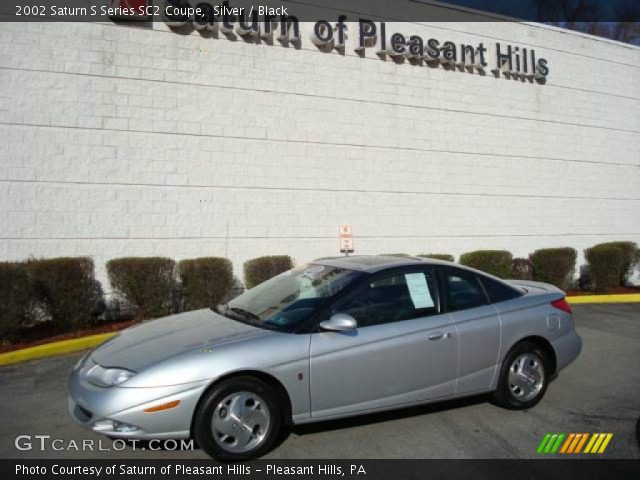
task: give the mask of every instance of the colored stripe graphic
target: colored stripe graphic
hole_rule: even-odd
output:
[[[551,453],[551,449],[553,446],[559,434],[555,433],[553,434],[552,434],[545,448],[543,453]]]
[[[536,453],[553,454],[557,452],[561,445],[563,440],[565,437],[565,433],[547,433],[539,445]]]
[[[542,454],[570,454],[589,453],[591,454],[604,452],[612,438],[614,434],[608,433],[546,433],[539,445],[538,444],[537,453]]]
[[[597,439],[592,448],[591,451],[584,452],[587,453],[593,453],[597,452],[599,448],[601,443],[606,435],[607,434],[597,434]]]
[[[581,452],[582,448],[589,436],[589,433],[581,433],[582,437],[576,448],[574,452],[575,453],[577,454]]]
[[[601,433],[597,434],[594,434],[594,440],[590,441],[589,444],[585,450],[585,453],[603,453],[605,450],[613,435],[614,434],[608,433]]]
[[[566,452],[569,454],[574,453],[575,450],[578,444],[582,438],[582,434],[578,434],[580,433],[577,434],[576,433],[573,441],[569,447],[568,451]]]
[[[590,453],[591,450],[598,437],[598,434],[594,434],[591,438],[587,445],[585,449],[585,453]]]
[[[565,438],[565,434],[564,433],[560,433],[558,436],[556,441],[550,452],[550,453],[555,454],[560,447],[561,444],[563,439]]]
[[[575,433],[570,433],[560,451],[561,455],[562,454],[566,453],[570,445],[573,441],[576,435]]]
[[[596,453],[604,453],[605,450],[613,436],[613,434],[612,433],[608,433],[605,439],[601,445],[599,451]]]
[[[538,447],[537,452],[539,454],[543,453],[545,447],[547,443],[551,436],[551,434],[547,433],[541,442]]]

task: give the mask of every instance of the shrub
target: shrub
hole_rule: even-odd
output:
[[[5,341],[13,340],[17,331],[25,322],[27,311],[32,295],[32,289],[24,263],[0,262],[0,340]]]
[[[511,273],[512,253],[502,250],[479,250],[465,253],[460,256],[459,263],[488,273],[500,278],[508,278]]]
[[[245,291],[245,287],[241,280],[236,276],[234,274],[233,278],[232,287],[226,297],[221,300],[221,303],[226,303],[232,300],[237,297]]]
[[[640,262],[640,250],[635,242],[625,241],[618,241],[614,242],[609,242],[596,245],[596,247],[606,246],[610,246],[618,248],[622,251],[622,264],[620,268],[619,283],[620,286],[626,286],[628,278],[633,275],[634,271]]]
[[[527,258],[514,258],[512,261],[511,279],[532,280],[533,278],[533,269],[531,261]]]
[[[606,291],[619,286],[620,274],[624,260],[624,253],[620,248],[607,245],[597,245],[584,251],[585,257],[589,264],[589,268],[592,284],[592,289],[600,291]]]
[[[73,331],[90,325],[94,318],[92,315],[98,303],[102,298],[102,289],[99,283],[95,278],[94,263],[90,257],[61,257],[59,258],[31,260],[27,262],[27,267],[34,286],[36,299],[43,303],[56,328],[62,331]]]
[[[423,258],[428,258],[446,261],[450,262],[454,262],[456,258],[452,255],[448,254],[435,253],[433,254],[420,254],[416,256]]]
[[[110,283],[115,292],[135,308],[135,315],[137,319],[155,318],[170,313],[172,301],[172,292],[176,286],[175,273],[175,261],[171,259],[162,257],[128,257],[110,260],[106,265]]]
[[[291,257],[284,255],[278,256],[265,256],[252,259],[244,263],[243,267],[245,284],[247,289],[252,288],[269,279],[283,272],[293,268],[293,261]]]
[[[589,265],[585,264],[579,267],[579,276],[575,284],[577,289],[584,290],[592,290],[591,282],[592,283]]]
[[[533,268],[533,280],[549,283],[563,290],[569,289],[572,281],[576,266],[577,253],[575,249],[567,247],[561,248],[537,249],[531,256],[531,260]]]
[[[219,257],[202,257],[204,258],[189,259],[180,261],[178,266],[182,285],[185,303],[185,309],[190,310],[204,308],[219,304],[228,297],[234,286],[233,268],[231,263],[228,259]]]

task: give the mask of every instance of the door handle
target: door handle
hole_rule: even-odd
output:
[[[444,333],[442,332],[435,332],[428,335],[429,340],[435,341],[433,340],[438,340],[444,337]]]

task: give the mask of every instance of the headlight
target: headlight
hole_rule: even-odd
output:
[[[135,376],[135,372],[120,368],[105,368],[96,364],[87,374],[87,380],[94,385],[101,387],[109,387],[118,385]]]

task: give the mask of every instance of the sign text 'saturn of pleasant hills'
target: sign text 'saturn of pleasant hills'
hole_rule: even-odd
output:
[[[357,33],[355,50],[362,54],[366,48],[373,48],[378,55],[386,55],[399,59],[407,58],[411,63],[424,62],[430,65],[470,72],[483,71],[488,67],[497,78],[502,74],[508,78],[544,83],[549,71],[547,59],[537,57],[534,49],[515,45],[497,43],[487,46],[482,42],[457,44],[451,41],[398,32],[389,32],[386,22],[375,22],[361,18],[356,23]],[[297,17],[288,13],[288,7],[275,8],[258,6],[248,8],[230,6],[226,0],[219,5],[201,1],[193,5],[184,0],[165,0],[152,4],[145,0],[128,0],[127,5],[137,2],[138,6],[114,12],[110,16],[115,19],[138,19],[158,16],[172,28],[180,28],[190,25],[198,31],[221,33],[228,36],[255,37],[264,39],[276,37],[280,43],[301,43],[300,22]],[[345,52],[349,26],[346,15],[339,15],[336,21],[320,20],[314,22],[310,39],[312,43],[326,51],[336,50]]]

